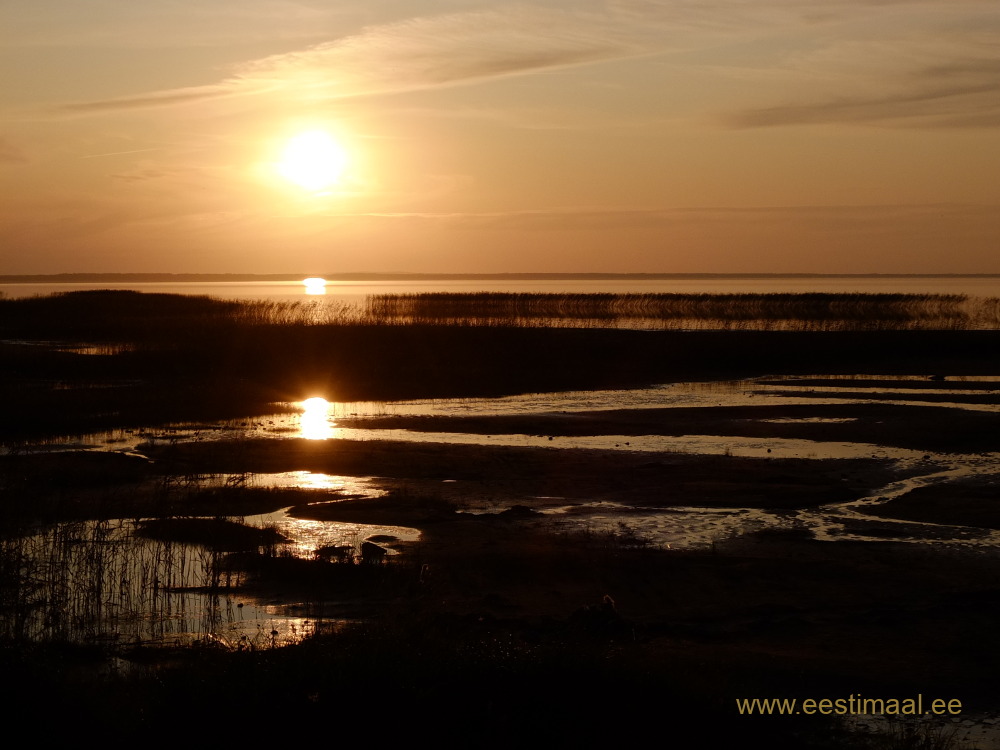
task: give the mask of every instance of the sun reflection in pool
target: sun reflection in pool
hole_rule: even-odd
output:
[[[311,440],[326,440],[334,437],[334,424],[331,418],[331,410],[332,404],[322,397],[313,397],[298,403],[303,410],[300,420],[301,437]]]

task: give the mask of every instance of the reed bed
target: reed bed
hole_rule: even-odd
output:
[[[994,329],[1000,327],[1000,299],[951,295],[802,293],[798,294],[636,294],[428,293],[371,295],[366,299],[365,318],[386,324],[473,325],[526,327],[545,326],[600,327],[659,329],[786,330],[945,330]]]
[[[90,290],[69,292],[40,297],[0,299],[0,337],[11,339],[47,339],[51,341],[82,341],[94,343],[91,353],[103,353],[108,342],[139,342],[176,336],[180,332],[190,335],[199,331],[226,329],[251,329],[261,326],[312,326],[355,322],[358,317],[354,308],[341,303],[325,301],[225,300],[207,296],[144,293],[120,290]]]
[[[94,290],[31,298],[0,299],[0,337],[11,339],[42,339],[91,343],[88,353],[111,353],[106,342],[160,345],[165,340],[196,336],[203,332],[247,331],[278,327],[293,328],[422,325],[524,328],[537,327],[611,328],[657,330],[1000,330],[1000,298],[926,294],[742,293],[738,294],[490,293],[434,293],[369,295],[361,306],[328,300],[225,300],[204,296],[149,294],[128,291]]]
[[[31,534],[0,539],[0,641],[97,643],[129,645],[139,642],[161,642],[191,634],[212,635],[233,619],[223,595],[243,582],[240,575],[223,567],[224,555],[216,551],[162,540],[138,540],[133,534],[133,522],[120,520],[57,523]]]

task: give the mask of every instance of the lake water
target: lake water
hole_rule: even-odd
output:
[[[293,301],[321,296],[335,302],[359,306],[368,295],[443,292],[461,293],[488,292],[533,293],[805,293],[813,292],[840,293],[960,294],[978,297],[1000,297],[1000,276],[953,276],[931,277],[893,276],[752,277],[742,276],[710,276],[712,277],[657,279],[640,278],[531,280],[515,279],[364,281],[328,281],[325,287],[305,286],[301,280],[236,282],[162,282],[12,283],[0,284],[0,294],[13,298],[91,289],[126,289],[150,293],[206,295],[227,299],[240,299]]]

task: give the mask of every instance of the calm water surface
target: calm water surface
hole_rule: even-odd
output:
[[[440,292],[587,293],[803,293],[811,292],[848,293],[960,294],[983,297],[1000,297],[1000,278],[966,277],[922,278],[881,276],[877,277],[840,277],[800,278],[796,277],[680,279],[660,280],[501,280],[329,281],[320,295],[315,287],[307,287],[301,281],[133,283],[46,283],[0,284],[0,293],[9,297],[22,297],[88,289],[127,289],[141,292],[204,295],[230,299],[274,300],[291,301],[317,297],[354,306],[361,304],[368,295]]]

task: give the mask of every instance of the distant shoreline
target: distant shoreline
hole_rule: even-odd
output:
[[[569,281],[668,280],[799,279],[895,279],[1000,278],[1000,274],[942,274],[896,273],[823,274],[815,273],[375,273],[354,272],[322,274],[329,281],[417,281],[440,280],[561,280]],[[203,283],[297,282],[308,276],[317,274],[217,274],[141,273],[60,273],[46,274],[0,275],[0,284],[39,283]]]

